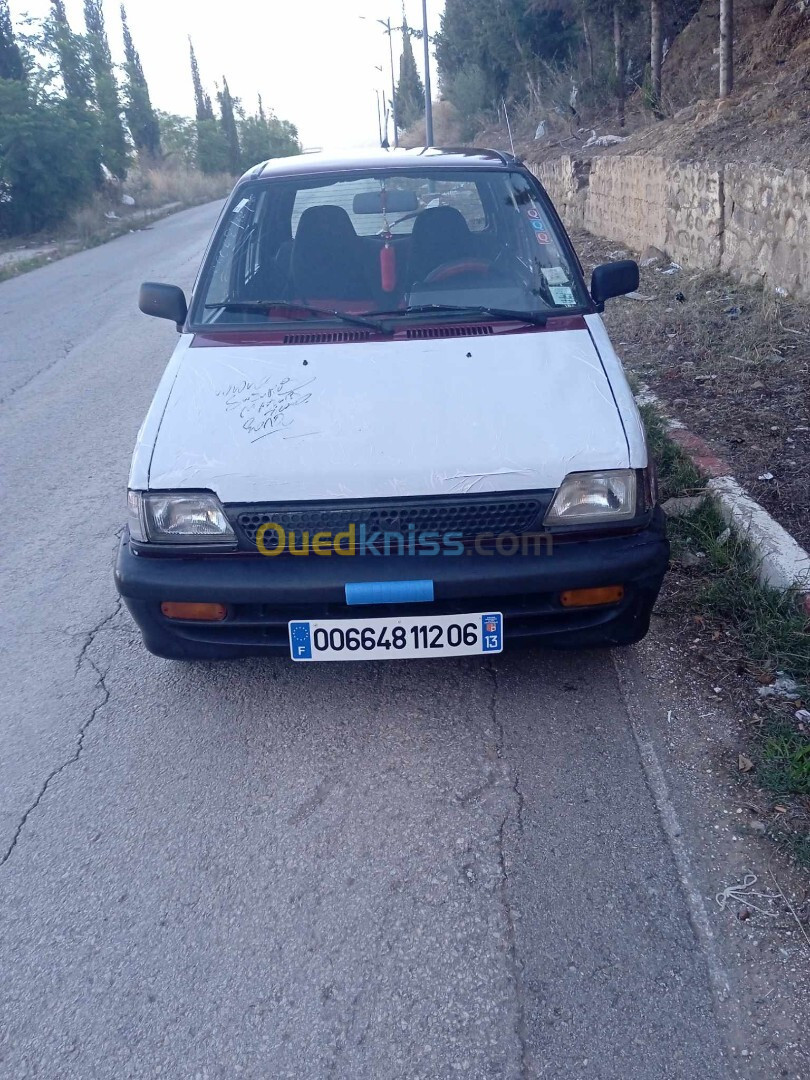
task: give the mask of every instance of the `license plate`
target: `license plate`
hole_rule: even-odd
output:
[[[292,660],[305,662],[427,658],[501,652],[503,647],[503,619],[501,613],[475,613],[471,614],[369,619],[293,621],[288,624]]]

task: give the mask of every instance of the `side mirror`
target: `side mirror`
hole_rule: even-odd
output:
[[[141,285],[139,295],[139,307],[142,312],[151,316],[168,319],[176,323],[179,332],[187,317],[187,303],[183,290],[176,286],[160,283],[146,282]]]
[[[603,310],[605,301],[611,298],[629,293],[638,289],[639,283],[639,268],[636,262],[631,259],[598,265],[593,271],[591,282],[591,295],[599,310]]]

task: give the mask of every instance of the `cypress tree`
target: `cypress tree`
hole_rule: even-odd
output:
[[[210,97],[203,89],[197,61],[192,41],[189,36],[190,60],[195,102],[195,112],[197,121],[214,120],[214,115]]]
[[[122,4],[120,9],[125,53],[126,93],[125,111],[130,132],[136,149],[154,158],[160,156],[160,130],[157,116],[152,106],[149,92],[139,55],[134,45],[128,24],[125,6]]]
[[[403,18],[402,32],[403,38],[402,54],[400,60],[400,76],[396,91],[396,108],[398,127],[405,129],[410,127],[424,115],[424,87],[417,68],[412,47],[411,34],[406,18]]]
[[[101,0],[84,0],[84,12],[87,34],[89,62],[94,75],[95,101],[99,114],[100,131],[104,162],[115,176],[122,178],[126,175],[128,160],[128,149],[126,135],[122,119],[122,108],[112,62],[105,26]]]
[[[26,76],[22,55],[14,35],[9,7],[8,0],[0,0],[0,78],[25,82]]]
[[[228,169],[228,148],[223,132],[215,119],[210,96],[203,88],[201,77],[192,41],[189,36],[190,60],[195,103],[196,131],[196,165],[205,174],[224,172]]]
[[[80,41],[70,28],[66,14],[64,0],[51,0],[52,9],[47,32],[53,48],[59,59],[59,66],[66,97],[70,102],[84,110],[92,92],[89,73]]]
[[[229,169],[234,175],[241,170],[241,155],[238,131],[234,114],[234,102],[229,90],[227,81],[223,75],[223,90],[217,93],[221,115],[221,129],[224,136],[227,149],[227,160]]]

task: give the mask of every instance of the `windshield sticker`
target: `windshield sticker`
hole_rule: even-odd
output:
[[[532,208],[527,211],[527,216],[531,219],[535,219],[539,218],[539,213],[536,209]]]
[[[540,231],[544,232],[547,231],[544,223],[540,219],[534,218],[531,223],[534,230],[540,232]]]
[[[550,235],[547,232],[543,231],[539,232],[534,233],[537,243],[541,245],[549,245],[552,243]]]
[[[549,286],[549,290],[555,303],[562,306],[570,307],[577,306],[577,302],[570,287],[556,286]]]
[[[245,197],[238,203],[234,207],[231,214],[236,214],[242,211],[249,203],[249,198]]]
[[[566,271],[561,267],[543,267],[542,272],[548,285],[567,285],[569,281]]]

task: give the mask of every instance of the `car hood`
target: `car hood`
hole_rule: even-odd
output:
[[[201,347],[183,342],[162,403],[162,417],[145,422],[145,432],[158,428],[152,445],[139,447],[142,468],[133,467],[133,475],[148,473],[149,489],[211,489],[226,503],[384,497],[556,488],[568,472],[629,465],[627,440],[610,385],[587,328],[443,339],[279,346],[250,343]]]

